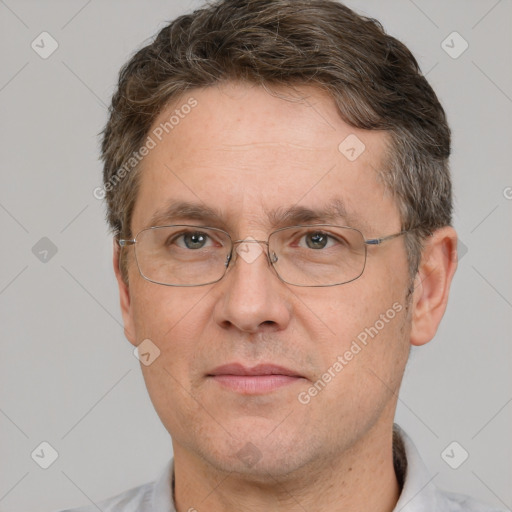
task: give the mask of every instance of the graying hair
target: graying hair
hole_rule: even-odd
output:
[[[401,216],[402,230],[414,230],[405,237],[411,278],[416,274],[425,237],[436,229],[451,224],[452,202],[448,159],[450,152],[450,132],[444,111],[434,92],[421,72],[415,58],[403,43],[386,34],[379,21],[359,15],[340,3],[330,0],[219,0],[211,3],[191,14],[180,16],[162,29],[152,43],[139,50],[121,70],[117,90],[113,96],[107,124],[103,132],[102,152],[108,221],[116,239],[130,236],[131,218],[138,190],[138,165],[118,179],[119,171],[142,145],[154,121],[168,103],[192,89],[232,80],[244,81],[260,85],[277,86],[313,85],[328,92],[335,100],[342,120],[355,127],[370,130],[386,130],[390,141],[381,178],[395,197]]]

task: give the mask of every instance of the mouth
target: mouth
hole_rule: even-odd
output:
[[[220,366],[211,371],[207,376],[222,387],[243,395],[256,395],[269,393],[283,387],[302,381],[304,377],[296,372],[287,368],[271,364],[262,364],[252,367],[247,367],[238,363],[233,363]]]

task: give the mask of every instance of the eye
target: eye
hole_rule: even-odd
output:
[[[199,231],[193,232],[186,232],[176,236],[169,243],[174,243],[182,248],[195,250],[204,248],[205,247],[213,245],[213,242],[207,234]]]
[[[307,247],[311,249],[323,249],[327,247],[332,245],[333,241],[332,237],[326,233],[321,231],[315,231],[313,232],[309,232],[304,235],[299,242],[299,246],[302,245],[302,240],[304,240]]]

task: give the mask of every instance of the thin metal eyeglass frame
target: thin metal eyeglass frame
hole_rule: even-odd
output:
[[[137,259],[137,267],[142,278],[150,282],[164,286],[181,287],[193,287],[204,286],[216,283],[223,279],[226,274],[230,264],[233,259],[233,253],[235,244],[246,243],[252,243],[265,244],[267,247],[267,259],[279,280],[289,285],[301,287],[329,287],[347,284],[360,278],[364,272],[366,267],[367,253],[367,246],[378,246],[385,242],[396,238],[412,231],[414,228],[378,238],[366,239],[363,234],[359,229],[348,226],[343,226],[327,224],[322,224],[300,225],[283,227],[271,232],[266,240],[252,240],[242,239],[233,241],[229,233],[221,229],[208,226],[202,226],[183,224],[176,225],[152,226],[139,231],[133,239],[122,239],[118,240],[118,244],[122,247],[126,247],[132,245],[136,245],[139,234],[145,231],[162,228],[181,227],[187,227],[203,229],[208,229],[224,233],[231,242],[231,247],[226,259],[224,272],[220,278],[206,283],[188,285],[163,283],[150,279],[143,274]],[[328,227],[349,229],[358,232],[361,236],[365,245],[364,264],[360,274],[354,278],[344,282],[325,285],[300,285],[289,282],[282,278],[273,264],[277,262],[270,254],[269,240],[272,235],[281,231],[298,228],[315,228]],[[274,257],[278,256],[274,252]]]

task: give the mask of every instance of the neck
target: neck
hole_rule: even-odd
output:
[[[178,512],[196,511],[225,512],[244,510],[259,511],[278,510],[284,512],[302,510],[327,511],[331,512],[351,510],[371,510],[375,512],[392,512],[399,497],[400,490],[393,464],[393,440],[392,429],[384,432],[375,429],[366,434],[348,450],[342,453],[333,454],[330,460],[313,461],[284,477],[275,478],[268,474],[268,479],[256,481],[249,476],[220,471],[204,461],[177,445],[174,449],[175,487],[175,503]]]

